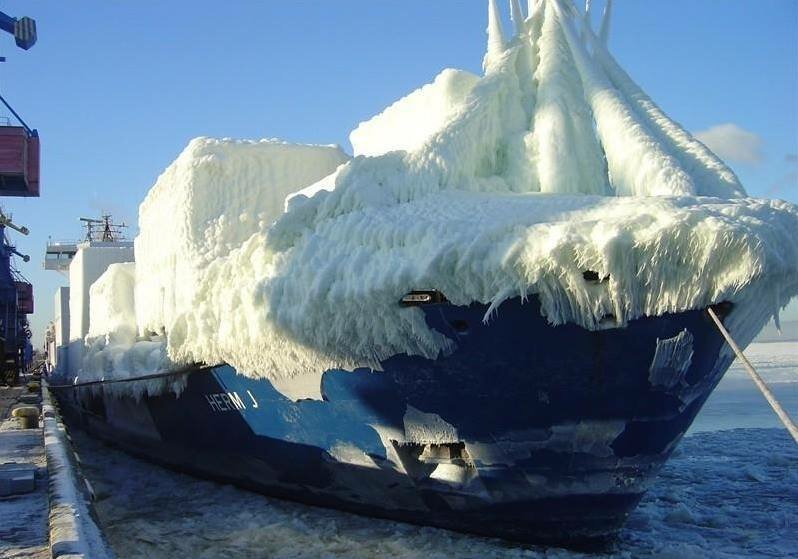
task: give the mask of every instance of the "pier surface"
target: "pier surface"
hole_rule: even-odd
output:
[[[113,556],[92,517],[84,479],[76,466],[71,445],[51,403],[46,388],[29,390],[27,383],[31,378],[26,376],[22,380],[22,386],[0,386],[0,559],[112,559]],[[13,410],[23,406],[34,407],[33,426],[24,424],[22,419],[13,417]]]
[[[19,419],[10,417],[12,410],[22,403],[22,397],[28,394],[27,387],[1,386],[0,391],[0,557],[12,559],[23,558],[50,558],[48,527],[48,480],[42,428],[21,429]],[[28,474],[33,474],[32,485]]]

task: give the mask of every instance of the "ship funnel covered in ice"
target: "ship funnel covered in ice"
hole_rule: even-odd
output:
[[[140,234],[136,241],[135,304],[139,336],[157,333],[165,336],[171,363],[229,363],[243,374],[276,378],[337,367],[372,366],[397,353],[433,357],[454,349],[453,340],[428,326],[419,310],[398,305],[414,289],[435,288],[456,306],[479,302],[492,305],[486,321],[507,298],[536,296],[550,324],[573,323],[588,329],[622,327],[634,318],[700,308],[727,300],[736,305],[736,338],[744,343],[798,291],[798,209],[787,202],[749,199],[737,177],[720,159],[660,109],[620,66],[606,46],[612,5],[606,2],[599,33],[594,32],[584,11],[569,0],[509,1],[513,33],[503,30],[501,5],[489,0],[484,76],[449,69],[356,129],[351,138],[357,156],[349,160],[338,149],[197,140],[162,174],[140,208]],[[285,208],[276,202],[290,191]]]

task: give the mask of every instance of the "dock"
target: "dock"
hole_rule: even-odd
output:
[[[31,375],[24,375],[19,386],[0,386],[0,557],[9,559],[78,558],[109,558],[114,557],[93,517],[90,489],[81,473],[67,434],[51,402],[46,388]]]

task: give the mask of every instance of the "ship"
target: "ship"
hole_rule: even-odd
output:
[[[535,298],[504,302],[496,322],[483,326],[484,305],[458,306],[436,301],[432,292],[410,294],[419,303],[430,326],[465,342],[453,355],[437,360],[398,356],[382,363],[383,370],[325,371],[321,381],[322,400],[290,400],[267,381],[248,379],[226,365],[165,372],[169,380],[186,383],[180,394],[119,398],[101,382],[84,386],[50,385],[63,413],[81,428],[128,451],[182,471],[283,498],[378,517],[527,542],[589,547],[606,545],[620,529],[733,360],[705,309],[637,320],[625,328],[592,332],[571,324],[553,328],[541,317]],[[430,441],[424,433],[442,425],[450,436]],[[399,434],[383,441],[375,428]],[[691,347],[695,353],[689,363],[685,358]]]
[[[307,335],[285,322],[277,332],[286,336],[278,350],[235,351],[248,344],[247,328],[270,327],[234,320],[207,327],[212,336],[187,347],[190,337],[220,314],[234,315],[237,305],[252,304],[265,313],[262,281],[251,298],[236,283],[263,244],[273,253],[309,229],[306,221],[321,215],[327,224],[344,212],[329,210],[333,201],[350,204],[360,168],[403,157],[386,148],[387,155],[340,160],[327,147],[317,174],[285,187],[290,192],[319,180],[286,202],[265,232],[219,234],[219,247],[238,244],[250,248],[214,251],[215,269],[204,243],[213,227],[230,227],[230,219],[212,221],[206,213],[218,210],[218,190],[210,189],[204,204],[197,162],[212,166],[215,178],[256,150],[282,161],[308,150],[290,150],[284,144],[195,141],[161,177],[140,209],[140,233],[135,243],[123,238],[109,216],[85,222],[91,226],[83,242],[50,243],[46,266],[70,274],[70,285],[56,293],[56,316],[49,337],[50,387],[62,414],[72,424],[129,452],[184,472],[236,485],[276,497],[420,525],[526,542],[593,548],[612,542],[735,358],[709,314],[715,314],[745,347],[770,317],[774,306],[758,304],[775,291],[787,299],[797,291],[795,266],[784,255],[798,251],[790,231],[798,231],[798,210],[787,203],[752,202],[744,196],[735,176],[705,148],[662,119],[655,140],[678,152],[685,176],[699,176],[693,192],[634,191],[629,185],[623,212],[643,211],[638,206],[650,196],[658,211],[683,211],[697,215],[694,226],[675,230],[654,248],[679,261],[682,270],[713,260],[688,280],[702,286],[708,276],[716,291],[696,289],[694,299],[679,300],[688,277],[646,279],[643,271],[667,266],[633,243],[614,265],[591,267],[576,256],[565,287],[541,281],[500,296],[479,298],[459,290],[467,281],[440,274],[438,284],[406,284],[436,278],[426,271],[446,255],[435,254],[425,272],[354,296],[381,304],[363,304],[357,319]],[[535,64],[569,64],[587,91],[605,78],[628,100],[622,109],[639,100],[600,42],[606,40],[609,11],[595,36],[583,13],[567,0],[531,1],[526,15],[516,0],[510,2],[516,30],[513,40],[502,35],[495,1],[489,2],[487,77],[482,91],[476,78],[449,73],[446,96],[462,89],[469,115],[477,113],[510,69],[531,79],[517,60],[526,53]],[[598,168],[603,181],[590,192],[548,192],[543,170],[536,179],[540,192],[489,198],[498,181],[489,181],[491,191],[458,193],[454,205],[474,204],[487,216],[497,206],[499,226],[514,232],[512,219],[527,219],[527,209],[556,201],[559,220],[615,197],[600,196],[602,187],[620,192],[629,171],[616,166],[610,130],[602,124],[598,106],[589,132],[606,159]],[[726,211],[740,213],[743,227],[761,227],[763,246],[778,256],[759,255],[757,274],[725,284],[715,266],[734,259],[724,250],[745,246],[752,230],[731,231],[712,254],[690,259],[685,247],[696,247],[689,235],[711,223],[714,228]],[[361,325],[408,319],[407,349],[400,351]],[[313,374],[274,374],[268,366],[250,366],[266,354],[271,363],[326,363]],[[457,116],[423,150],[434,150],[463,131],[465,117]],[[326,360],[316,357],[348,343],[347,328],[373,343]],[[417,214],[446,226],[450,207],[421,200]],[[194,323],[209,284],[213,293],[232,296]],[[170,254],[167,245],[199,214],[198,231]],[[473,173],[508,169],[509,148]],[[302,283],[299,276],[274,276],[271,293]],[[179,269],[195,245],[203,248],[195,268]],[[253,202],[241,194],[227,215],[238,216]],[[567,159],[564,174],[592,157],[586,147],[581,160]],[[351,203],[355,208],[379,206],[373,195]],[[194,197],[174,211],[169,205],[184,192]],[[301,259],[305,245],[295,243],[286,259]],[[313,255],[328,254],[324,230]],[[630,281],[622,277],[625,264],[637,258]],[[594,71],[591,60],[600,58],[609,78]],[[331,325],[346,306],[330,304]],[[218,291],[214,272],[227,279],[226,290]],[[566,61],[547,60],[549,54],[571,52]],[[670,253],[662,244],[687,235]],[[442,246],[448,242],[445,227],[435,231]],[[361,137],[373,137],[373,127],[360,126]],[[675,165],[676,155],[661,158],[662,165]],[[250,227],[247,217],[235,219],[236,227]],[[395,196],[405,205],[414,192]],[[541,84],[537,92],[539,106],[546,98]],[[317,280],[326,276],[319,267],[310,275]],[[411,230],[398,218],[395,231]],[[471,278],[459,267],[444,268]],[[310,288],[299,296],[314,299]]]

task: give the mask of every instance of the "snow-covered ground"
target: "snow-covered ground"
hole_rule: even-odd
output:
[[[97,512],[112,546],[119,557],[251,557],[290,558],[500,558],[650,557],[667,558],[700,557],[798,557],[798,450],[736,363],[701,413],[692,430],[662,472],[658,482],[631,517],[616,548],[611,554],[591,556],[554,549],[543,549],[363,517],[286,502],[168,471],[128,456],[81,435],[76,438],[85,471],[97,492]],[[798,418],[798,343],[753,344],[746,352],[793,416]]]
[[[2,396],[13,394],[13,402],[22,391],[18,388],[4,388],[5,394],[0,394],[0,464],[11,463],[32,467],[36,469],[35,489],[31,492],[0,497],[0,559],[44,559],[50,557],[48,543],[47,518],[48,512],[47,469],[41,429],[20,429],[18,420],[12,418],[2,419],[6,414],[3,405],[8,403]]]

